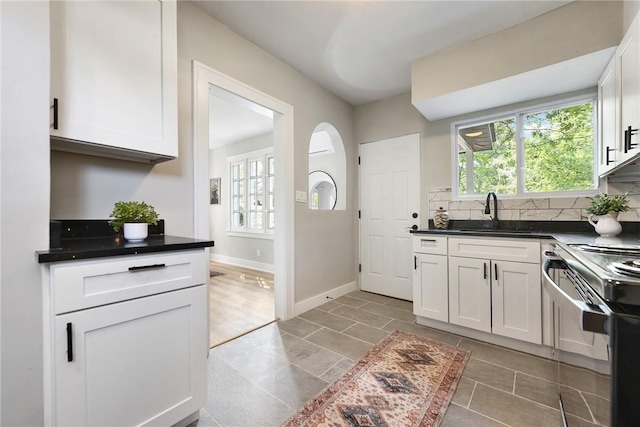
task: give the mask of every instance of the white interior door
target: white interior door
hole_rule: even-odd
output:
[[[409,228],[414,225],[419,225],[420,191],[420,134],[413,134],[360,145],[360,207],[361,211],[360,232],[361,289],[367,291],[412,301],[412,249]]]

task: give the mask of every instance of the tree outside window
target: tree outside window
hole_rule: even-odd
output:
[[[595,141],[595,100],[590,99],[576,104],[562,105],[538,111],[526,111],[501,117],[488,122],[466,123],[455,126],[458,151],[457,165],[458,177],[458,196],[484,194],[490,191],[505,195],[586,191],[598,188],[595,173],[596,162]]]

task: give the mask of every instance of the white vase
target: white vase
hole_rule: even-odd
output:
[[[622,229],[621,224],[617,221],[618,213],[616,212],[603,215],[595,216],[597,215],[589,215],[588,220],[589,223],[594,226],[596,232],[602,236],[610,237],[615,236],[621,233]],[[591,219],[597,216],[597,223]]]
[[[124,226],[124,238],[130,242],[140,242],[147,238],[148,234],[148,223],[125,223]]]

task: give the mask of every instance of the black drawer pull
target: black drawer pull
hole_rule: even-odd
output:
[[[53,129],[56,130],[58,129],[58,98],[54,98],[53,101]]]
[[[67,323],[66,327],[67,339],[67,358],[68,362],[72,362],[73,360],[73,342],[72,323]]]
[[[143,266],[139,266],[129,267],[129,271],[131,272],[143,270],[153,269],[162,268],[166,267],[166,264],[162,263],[163,264],[156,264]]]
[[[606,154],[605,165],[607,165],[608,167],[609,164],[614,162],[614,161],[610,159],[610,152],[615,151],[615,150],[607,146],[606,149]]]

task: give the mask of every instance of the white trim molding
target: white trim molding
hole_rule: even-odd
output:
[[[210,260],[213,261],[236,266],[270,273],[274,273],[274,265],[255,261],[232,257],[216,254],[210,254]]]
[[[358,290],[357,282],[353,281],[317,295],[302,301],[295,304],[295,316],[317,307],[331,300],[338,298],[354,291]]]
[[[294,212],[294,107],[194,60],[192,64],[193,114],[193,129],[194,201],[194,238],[210,239],[209,220],[209,118],[208,107],[210,86],[216,86],[262,106],[274,112],[274,157],[278,163],[278,169],[275,176],[275,204],[278,208],[275,214],[276,229],[274,239],[274,283],[275,315],[284,320],[294,317]]]

